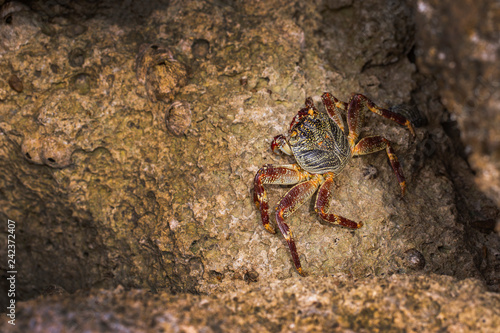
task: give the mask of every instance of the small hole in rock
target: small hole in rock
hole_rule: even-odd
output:
[[[12,16],[10,15],[6,16],[4,19],[6,24],[11,24],[12,22]]]
[[[55,160],[52,158],[48,158],[47,160],[52,163],[55,163]]]
[[[158,48],[158,46],[156,45],[152,45],[151,48],[155,50],[159,49]]]
[[[32,159],[29,153],[26,153],[25,156],[29,159],[31,160]]]

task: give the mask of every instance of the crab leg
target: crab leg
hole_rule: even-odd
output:
[[[340,101],[329,93],[325,92],[322,96],[322,101],[328,114],[333,121],[338,125],[343,132],[345,132],[344,127],[344,123],[341,116],[340,109],[345,111],[347,106],[346,103]]]
[[[300,275],[304,275],[301,266],[294,239],[291,231],[288,225],[283,221],[291,215],[313,195],[319,185],[322,181],[322,177],[319,175],[315,175],[310,180],[296,185],[286,193],[286,194],[280,201],[276,209],[276,219],[278,227],[287,242],[296,268]]]
[[[381,108],[376,105],[369,99],[365,96],[361,94],[356,94],[351,97],[348,106],[347,119],[349,130],[349,134],[348,139],[351,147],[354,147],[363,125],[363,120],[364,116],[363,111],[363,107],[366,106],[371,111],[385,118],[393,121],[403,126],[406,126],[415,138],[415,132],[411,123],[403,116],[383,108]]]
[[[376,152],[385,149],[387,153],[389,159],[393,170],[396,176],[401,188],[402,195],[404,195],[406,186],[405,178],[400,164],[397,157],[394,152],[388,140],[380,136],[372,136],[361,139],[353,149],[353,156],[357,156],[364,155]]]
[[[275,166],[268,164],[262,167],[257,173],[254,179],[254,202],[260,210],[263,225],[268,232],[275,233],[274,228],[269,223],[269,215],[268,213],[269,207],[267,195],[263,185],[266,184],[293,185],[303,181],[309,179],[311,175],[296,165],[289,165]]]
[[[333,187],[334,183],[333,184],[334,173],[328,173],[325,181],[320,187],[318,192],[315,206],[315,210],[320,216],[324,220],[331,223],[336,224],[352,229],[357,229],[363,226],[362,222],[356,222],[335,214],[327,213],[331,200]]]

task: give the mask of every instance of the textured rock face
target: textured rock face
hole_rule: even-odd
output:
[[[236,284],[236,289],[217,296],[184,294],[174,296],[167,293],[151,294],[142,290],[125,291],[121,288],[96,291],[91,294],[80,292],[73,296],[50,296],[42,298],[42,302],[30,301],[23,304],[20,313],[31,320],[19,322],[11,332],[33,332],[64,331],[70,328],[88,332],[112,331],[117,332],[322,332],[342,332],[405,331],[428,332],[444,330],[452,332],[496,332],[500,323],[500,295],[486,291],[476,280],[469,279],[458,281],[454,278],[430,274],[429,276],[396,276],[355,281],[345,277],[329,278],[312,277],[295,280],[267,280],[254,285],[247,285],[242,281]]]
[[[27,6],[20,2],[14,1],[3,4],[2,0],[0,11],[0,16],[1,20],[0,25],[0,55],[17,50],[22,46],[28,43],[41,29],[41,24],[40,17]]]
[[[440,93],[443,103],[456,118],[461,130],[462,137],[471,165],[477,173],[478,185],[500,205],[500,95],[499,91],[500,63],[500,8],[497,1],[492,0],[476,1],[443,1],[421,0],[416,3],[417,11],[417,57],[419,65],[422,70],[435,76],[438,80]]]
[[[496,220],[499,210],[475,186],[466,163],[459,153],[460,143],[441,103],[434,80],[418,72],[413,60],[413,11],[406,3],[394,2],[381,6],[379,1],[332,1],[319,4],[275,0],[213,3],[190,1],[152,2],[148,5],[104,3],[33,3],[24,17],[34,17],[23,41],[3,54],[0,69],[0,177],[0,217],[17,221],[18,301],[55,290],[71,293],[88,288],[140,288],[151,291],[203,293],[230,299],[232,291],[252,282],[302,288],[304,294],[314,293],[316,278],[342,274],[385,290],[386,277],[398,292],[419,282],[413,278],[387,276],[415,272],[481,279],[492,289],[498,288],[499,238],[482,222]],[[273,155],[269,147],[272,137],[286,132],[291,120],[309,95],[317,101],[325,90],[346,102],[352,92],[362,92],[379,105],[415,104],[428,121],[413,140],[406,129],[370,113],[362,135],[382,135],[392,142],[407,178],[407,192],[404,198],[383,152],[354,159],[337,179],[332,209],[340,215],[365,223],[356,232],[322,223],[308,202],[288,222],[294,232],[303,268],[311,278],[302,280],[294,269],[283,237],[265,232],[252,198],[253,177],[262,164],[293,164],[290,158]],[[368,319],[356,326],[351,316],[360,314],[353,310],[353,314],[333,311],[337,327],[359,329],[370,325]],[[267,319],[282,328],[293,322],[294,309],[283,316],[277,310]],[[183,311],[204,299],[189,295],[170,298]],[[268,186],[271,207],[287,192],[287,187]],[[431,277],[443,285],[445,295],[459,282],[453,278]],[[481,289],[472,300],[486,304],[498,300]],[[35,299],[23,311],[27,319],[39,316]],[[140,291],[140,303],[157,297]],[[71,302],[72,295],[61,296],[53,304]],[[233,294],[245,304],[245,292]],[[484,315],[478,312],[469,315],[477,321]],[[100,293],[94,290],[88,297],[89,302]],[[460,319],[445,325],[464,323]],[[24,84],[14,82],[13,74]],[[134,298],[134,292],[122,295]]]

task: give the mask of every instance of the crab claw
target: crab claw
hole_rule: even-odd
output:
[[[271,144],[271,148],[273,152],[274,153],[278,155],[282,152],[288,155],[292,155],[292,152],[290,148],[284,135],[279,135],[275,137],[274,138]]]

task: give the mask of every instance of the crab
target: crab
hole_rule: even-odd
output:
[[[292,119],[287,136],[279,135],[274,138],[271,144],[272,151],[277,154],[283,153],[294,157],[297,163],[288,165],[275,165],[267,164],[258,170],[254,179],[254,201],[260,211],[263,226],[270,233],[276,232],[269,222],[269,204],[264,184],[294,185],[281,199],[276,207],[275,217],[278,228],[287,242],[295,268],[300,275],[304,276],[292,231],[285,221],[318,190],[315,206],[315,210],[322,219],[330,223],[353,229],[357,229],[363,226],[363,222],[357,222],[328,211],[332,197],[335,177],[339,175],[353,157],[377,152],[385,149],[401,190],[401,195],[405,195],[406,183],[401,166],[389,141],[381,136],[370,136],[359,139],[359,134],[363,125],[364,113],[366,109],[408,128],[414,138],[415,132],[411,122],[401,115],[378,106],[362,94],[353,94],[348,103],[340,101],[329,93],[324,93],[321,98],[327,113],[319,112],[310,96],[305,101],[305,106]],[[346,112],[348,132],[344,129],[344,123],[340,111]]]

